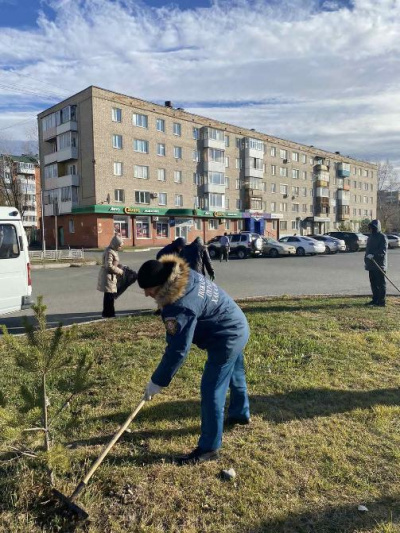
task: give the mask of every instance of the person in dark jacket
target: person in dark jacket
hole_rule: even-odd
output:
[[[182,237],[178,237],[171,243],[167,245],[163,248],[157,253],[156,257],[157,261],[159,259],[164,255],[172,254],[179,255],[184,247],[186,243],[185,239]]]
[[[207,246],[204,245],[204,241],[201,237],[197,237],[190,245],[185,246],[181,252],[180,256],[186,260],[190,267],[192,269],[199,273],[203,274],[205,277],[206,271],[208,273],[212,282],[215,278],[215,273],[211,261]]]
[[[371,233],[368,238],[364,261],[366,270],[369,271],[369,276],[372,293],[372,300],[366,305],[385,306],[386,290],[386,280],[384,275],[381,270],[386,272],[387,268],[387,253],[388,245],[386,237],[381,231],[381,225],[379,220],[372,220],[368,226]]]
[[[161,310],[161,314],[166,330],[166,350],[145,389],[144,399],[149,400],[167,386],[186,359],[192,343],[207,351],[208,357],[204,369],[201,384],[201,435],[196,448],[190,453],[176,459],[177,464],[192,464],[217,459],[221,445],[224,421],[224,408],[228,388],[230,388],[230,399],[227,423],[231,425],[236,424],[248,424],[250,420],[249,402],[244,367],[243,351],[249,338],[249,328],[245,315],[235,302],[218,286],[200,274],[190,269],[186,261],[176,256],[163,256],[160,261],[151,260],[144,263],[138,271],[138,284],[144,291],[145,295],[154,298]]]

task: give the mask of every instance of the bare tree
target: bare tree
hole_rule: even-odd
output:
[[[400,215],[400,176],[388,159],[386,162],[378,164],[378,188],[377,209],[378,217],[381,221],[382,227],[385,231],[399,227]]]

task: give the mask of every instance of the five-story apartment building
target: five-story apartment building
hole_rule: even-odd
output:
[[[181,235],[190,241],[200,235],[206,240],[222,232],[253,231],[276,237],[293,232],[307,234],[332,230],[344,223],[356,230],[363,219],[376,217],[377,167],[373,164],[261,133],[189,113],[167,101],[164,106],[94,87],[90,87],[39,114],[39,142],[45,217],[57,216],[58,243],[76,246],[106,246],[116,230],[120,232],[128,245],[163,245]],[[55,242],[55,225],[49,222],[45,226],[47,243]]]

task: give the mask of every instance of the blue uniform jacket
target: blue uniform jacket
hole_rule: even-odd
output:
[[[245,347],[249,334],[248,324],[245,316],[238,306],[222,289],[199,273],[189,270],[187,281],[183,295],[172,303],[168,303],[162,307],[161,315],[166,327],[166,335],[167,347],[161,360],[151,379],[155,383],[161,386],[167,386],[186,358],[192,343],[208,351],[208,359],[210,363],[218,365],[224,364],[232,353],[236,354]]]

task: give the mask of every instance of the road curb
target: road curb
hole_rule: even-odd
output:
[[[72,267],[76,267],[93,266],[97,264],[96,261],[89,261],[85,263],[69,263],[41,264],[31,264],[31,269],[33,270],[48,269],[59,269]]]

